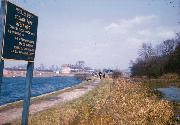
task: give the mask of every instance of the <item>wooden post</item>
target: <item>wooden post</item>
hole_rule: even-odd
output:
[[[34,62],[28,62],[27,68],[26,79],[25,91],[24,100],[23,106],[22,119],[22,125],[28,125],[28,121],[29,109],[30,102],[31,92],[32,79],[33,75]]]

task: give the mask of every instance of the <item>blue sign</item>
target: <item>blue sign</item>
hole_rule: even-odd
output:
[[[8,1],[7,0],[6,6],[5,23],[4,27],[5,26],[3,43],[2,48],[3,46],[2,53],[2,59],[10,59],[19,60],[32,61],[33,63],[35,56],[35,51],[36,47],[37,35],[38,17],[37,16],[13,4]]]

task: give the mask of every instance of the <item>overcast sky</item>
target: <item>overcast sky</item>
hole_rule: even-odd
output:
[[[38,65],[42,63],[48,66],[55,64],[60,65],[66,63],[74,64],[77,60],[84,60],[88,66],[96,68],[115,68],[126,69],[129,67],[130,61],[138,57],[138,50],[143,42],[152,42],[153,45],[157,44],[162,41],[168,39],[175,37],[175,34],[180,31],[178,23],[180,21],[179,0],[15,0],[10,0],[36,14],[39,18],[38,36],[35,61],[35,65]],[[14,64],[14,62],[7,62],[6,66]]]

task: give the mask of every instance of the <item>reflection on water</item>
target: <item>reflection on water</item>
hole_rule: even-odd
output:
[[[179,88],[172,86],[168,88],[159,88],[157,89],[165,95],[164,99],[165,97],[167,100],[180,102],[180,88]]]

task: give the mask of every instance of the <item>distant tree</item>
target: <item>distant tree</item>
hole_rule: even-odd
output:
[[[154,56],[155,52],[153,50],[152,44],[150,43],[143,43],[141,49],[139,49],[139,56],[144,60],[146,60]]]
[[[141,48],[139,50],[139,58],[135,60],[137,61],[130,63],[133,65],[129,68],[131,68],[131,72],[132,76],[141,76],[154,77],[158,77],[165,73],[176,73],[180,74],[180,33],[178,33],[175,39],[167,40],[164,41],[155,47],[153,48],[151,44],[152,43],[143,43]]]
[[[145,76],[143,75],[150,77],[152,77],[150,76],[156,77],[161,74],[160,73],[159,70],[160,70],[158,66],[159,64],[157,59],[157,55],[154,48],[153,48],[151,43],[143,43],[141,49],[139,51],[139,56],[140,58],[135,61],[137,62],[133,65],[132,70],[135,70],[135,72],[131,74],[142,76]]]
[[[171,40],[166,40],[162,43],[160,44],[161,48],[160,48],[162,56],[167,56],[173,53],[175,49],[176,45],[174,40],[173,39]]]
[[[122,72],[120,70],[116,69],[117,70],[113,70],[112,78],[115,79],[116,79],[122,76]]]
[[[177,33],[176,36],[175,42],[176,46],[180,44],[180,33]]]
[[[132,66],[130,67],[131,71],[131,76],[143,76],[145,74],[145,70],[144,69],[145,63],[142,59],[138,58],[137,60],[136,58],[136,62],[132,62]]]
[[[58,71],[59,69],[60,68],[56,65],[51,65],[49,69],[54,71]]]
[[[35,69],[40,70],[45,70],[45,68],[44,64],[41,64]]]
[[[76,63],[76,67],[77,66],[80,68],[84,68],[85,66],[85,61],[77,61]]]
[[[165,67],[165,72],[168,73],[176,73],[180,74],[180,44],[178,45],[177,46],[174,52],[170,57]]]

